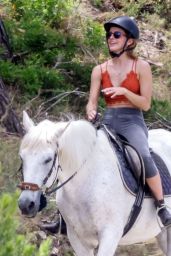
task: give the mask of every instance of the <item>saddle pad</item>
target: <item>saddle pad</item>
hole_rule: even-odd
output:
[[[159,155],[154,152],[151,152],[151,155],[160,173],[161,180],[162,182],[163,192],[165,196],[171,196],[171,176],[166,165],[163,160]]]
[[[115,144],[114,147],[121,167],[120,169],[120,173],[124,184],[127,190],[135,196],[138,190],[138,185],[137,181],[126,160],[121,150]],[[169,173],[168,169],[164,162],[160,156],[153,152],[151,152],[152,157],[157,167],[160,172],[161,180],[162,180],[163,192],[165,196],[171,196],[171,177]],[[152,197],[148,186],[146,184],[145,191],[145,197]]]

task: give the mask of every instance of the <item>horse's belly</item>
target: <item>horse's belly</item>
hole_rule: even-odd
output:
[[[131,230],[120,240],[120,244],[123,245],[127,245],[142,242],[144,242],[157,236],[161,231],[161,229],[158,223],[157,219],[156,210],[154,206],[153,205],[153,199],[144,199],[143,207],[138,218],[136,222],[133,226]]]

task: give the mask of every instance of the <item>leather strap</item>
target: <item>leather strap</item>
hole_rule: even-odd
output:
[[[40,187],[36,184],[27,182],[23,182],[18,185],[16,186],[22,190],[38,191],[40,190]]]

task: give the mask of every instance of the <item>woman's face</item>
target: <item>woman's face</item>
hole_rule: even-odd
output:
[[[108,33],[107,34],[107,41],[109,48],[110,52],[111,51],[117,52],[116,53],[121,51],[123,48],[127,39],[125,31],[120,28],[116,27],[111,27]],[[127,47],[130,43],[129,41],[132,39],[129,39],[127,43]]]

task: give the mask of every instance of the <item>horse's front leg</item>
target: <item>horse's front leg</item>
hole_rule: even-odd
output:
[[[76,254],[76,256],[94,256],[94,250],[92,248],[88,248],[88,246],[84,245],[83,244],[80,239],[72,228],[68,225],[67,226],[67,235],[71,244],[71,245],[73,249]]]
[[[167,231],[168,230],[164,229],[157,235],[159,236],[156,237],[160,248],[165,255],[166,255],[167,251]]]
[[[110,256],[114,256],[115,253],[118,246],[120,240],[122,236],[123,231],[121,230],[117,230],[113,228],[112,223],[110,227],[105,227],[105,228],[100,235],[99,240],[99,245],[98,249],[97,256],[103,256],[105,255]]]
[[[169,256],[171,256],[171,227],[167,228],[168,229],[163,228],[163,229],[159,235],[157,237],[158,243],[160,247],[164,254],[164,255]]]
[[[171,256],[171,227],[170,227],[168,228],[167,229],[167,254],[165,255],[170,256]]]

